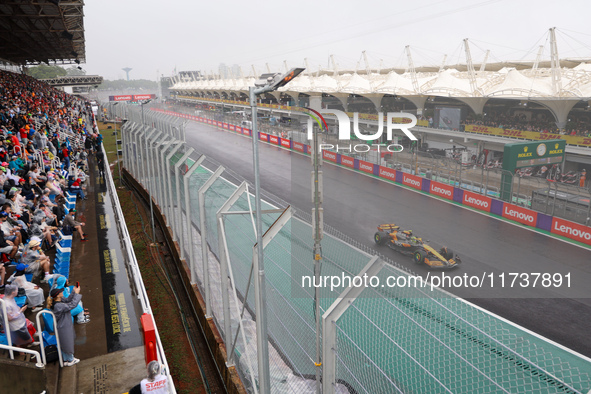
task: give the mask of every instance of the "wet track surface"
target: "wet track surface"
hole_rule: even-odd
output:
[[[412,259],[385,248],[376,246],[373,239],[377,224],[394,223],[410,230],[435,246],[445,245],[461,256],[463,264],[456,270],[445,272],[451,275],[474,275],[480,277],[491,274],[497,278],[500,273],[571,273],[570,289],[563,281],[562,286],[549,288],[508,288],[508,282],[503,289],[497,279],[493,287],[470,289],[447,289],[475,304],[569,348],[591,357],[591,338],[588,334],[588,323],[591,317],[591,251],[527,229],[355,172],[326,163],[323,167],[324,183],[324,222],[424,277],[430,270],[426,267],[413,264]],[[310,194],[310,177],[311,165],[308,157],[260,142],[261,188],[308,212],[312,206]],[[189,121],[186,130],[187,143],[201,153],[216,160],[252,182],[253,177],[251,140],[241,136]]]

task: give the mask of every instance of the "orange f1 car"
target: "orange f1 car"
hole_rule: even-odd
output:
[[[422,238],[415,237],[411,230],[404,230],[394,224],[382,224],[377,227],[378,231],[374,236],[374,240],[377,245],[385,245],[394,250],[403,254],[413,256],[413,261],[417,264],[425,264],[436,269],[451,269],[457,267],[461,262],[460,256],[454,255],[452,250],[446,247],[442,247],[438,251],[423,242]]]

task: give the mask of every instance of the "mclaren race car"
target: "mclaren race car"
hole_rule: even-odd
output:
[[[415,264],[425,264],[436,269],[451,269],[456,267],[461,263],[461,259],[445,246],[437,250],[423,242],[422,238],[415,237],[411,230],[404,230],[394,224],[383,224],[378,226],[378,232],[375,233],[374,238],[377,245],[385,245],[398,252],[407,255],[412,256]]]

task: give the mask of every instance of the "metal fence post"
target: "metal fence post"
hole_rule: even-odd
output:
[[[146,191],[150,194],[150,188],[149,186],[151,178],[150,177],[150,170],[149,172],[150,167],[148,158],[149,152],[148,148],[149,142],[152,136],[157,130],[148,128],[144,125],[143,146],[143,152],[145,152],[145,160],[142,161],[143,172],[144,174],[143,186]]]
[[[206,311],[206,318],[212,318],[211,297],[210,290],[209,271],[208,252],[207,237],[206,224],[205,193],[211,186],[221,175],[225,168],[221,165],[201,187],[198,192],[198,196],[200,217],[200,224],[201,246],[203,270],[203,283],[205,295]]]
[[[136,136],[138,126],[137,123],[132,123],[132,126],[130,127],[127,144],[129,144],[128,149],[128,167],[129,171],[135,179],[137,176],[137,170],[136,166],[137,154],[136,155],[137,150],[135,140],[135,134]]]
[[[173,200],[172,196],[171,175],[171,166],[170,161],[171,159],[183,145],[180,143],[177,147],[173,148],[165,160],[164,167],[166,171],[166,175],[165,179],[167,180],[167,188],[166,186],[167,193],[165,193],[165,210],[167,218],[167,225],[169,225],[171,221],[171,215],[173,207],[172,206],[172,200]]]
[[[154,198],[155,195],[156,185],[155,155],[153,155],[154,150],[158,142],[162,135],[161,131],[157,129],[154,129],[156,133],[152,134],[148,139],[148,147],[149,151],[148,156],[150,159],[149,172],[151,177],[151,181],[149,185],[150,198]]]
[[[335,392],[336,378],[336,359],[337,345],[336,341],[337,337],[336,323],[354,301],[364,290],[363,286],[356,287],[350,286],[342,292],[339,297],[325,312],[322,317],[322,343],[323,341],[322,358],[323,363],[322,370],[322,394],[329,394]],[[376,256],[374,256],[363,269],[359,274],[362,278],[366,275],[369,277],[376,276],[380,271],[385,263]]]
[[[156,161],[155,165],[158,178],[157,193],[157,197],[156,195],[158,205],[162,208],[163,206],[163,198],[165,186],[165,183],[162,169],[164,165],[165,155],[166,151],[171,147],[171,145],[175,142],[170,140],[168,136],[164,135],[164,140],[161,147],[160,151],[156,153]]]
[[[224,324],[224,341],[228,347],[232,343],[231,316],[229,300],[228,272],[228,264],[229,256],[227,256],[225,251],[226,249],[222,232],[224,232],[222,214],[228,211],[233,205],[247,189],[247,185],[244,181],[234,192],[216,213],[216,221],[218,224],[218,237],[220,268],[220,276],[222,293]],[[227,363],[229,366],[234,365],[233,355],[228,352],[227,355]]]
[[[181,158],[175,165],[174,169],[175,175],[176,200],[176,204],[179,211],[178,216],[173,213],[172,217],[174,226],[173,227],[173,237],[176,238],[179,243],[181,251],[180,252],[180,258],[184,259],[185,255],[184,250],[183,239],[181,235],[182,229],[182,211],[180,191],[180,186],[181,178],[179,169],[181,165],[186,166],[186,161],[189,156],[194,152],[194,148],[190,148]]]
[[[183,243],[189,250],[189,261],[191,280],[191,284],[197,283],[196,282],[195,263],[193,249],[193,228],[191,214],[191,201],[189,193],[189,189],[190,179],[192,175],[206,158],[203,154],[190,168],[184,176],[183,178],[185,202],[185,222],[187,225],[186,231],[183,231]]]

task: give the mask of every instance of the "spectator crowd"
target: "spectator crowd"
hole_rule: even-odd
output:
[[[68,209],[68,194],[85,200],[84,188],[88,177],[87,157],[100,147],[103,138],[96,133],[90,103],[65,93],[26,75],[0,71],[0,293],[5,302],[8,328],[3,315],[0,321],[0,343],[5,343],[9,335],[14,346],[33,347],[39,345],[39,334],[31,322],[33,314],[46,307],[53,311],[57,319],[57,330],[60,336],[62,354],[66,366],[73,365],[79,361],[74,356],[73,321],[82,324],[89,322],[88,312],[82,306],[79,286],[68,286],[68,278],[56,272],[53,251],[60,237],[73,235],[73,249],[77,242],[85,242],[84,223],[76,220],[76,209]]]
[[[462,124],[462,131],[466,125],[477,125],[512,130],[528,131],[586,137],[591,137],[591,133],[590,129],[591,123],[588,116],[571,115],[564,130],[558,129],[553,118],[541,115],[535,118],[529,118],[523,113],[516,113],[512,115],[494,113],[478,118],[468,117]]]

